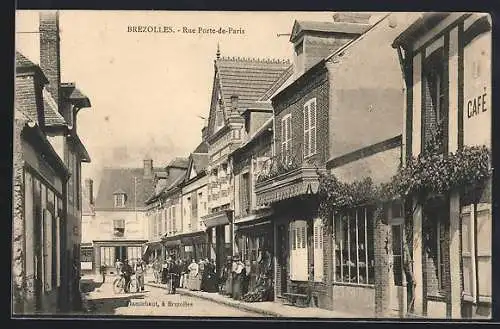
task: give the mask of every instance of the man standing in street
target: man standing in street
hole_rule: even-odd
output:
[[[125,293],[129,293],[130,291],[130,285],[132,273],[133,272],[128,260],[125,260],[121,268],[122,274],[124,276],[125,282],[125,287],[124,289]]]
[[[136,263],[135,266],[135,273],[137,281],[138,286],[137,289],[139,291],[144,291],[144,278],[145,266],[143,261],[139,258]]]
[[[102,276],[102,283],[105,283],[106,268],[106,264],[102,264],[100,267],[100,271]]]

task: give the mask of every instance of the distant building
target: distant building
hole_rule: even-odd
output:
[[[155,174],[162,169],[154,168],[152,159],[146,159],[142,168],[128,168],[108,167],[103,170],[93,212],[86,216],[83,230],[85,234],[82,238],[82,243],[86,244],[85,251],[86,263],[92,262],[92,270],[97,273],[101,265],[106,265],[109,273],[115,273],[114,266],[116,259],[134,261],[142,257],[144,244],[148,241],[148,222],[144,203],[152,191]],[[93,249],[92,258],[88,257],[90,243]]]
[[[179,234],[182,230],[181,188],[180,185],[184,180],[188,165],[188,160],[184,158],[174,158],[165,168],[165,172],[157,172],[153,187],[144,201],[146,211],[148,230],[148,241],[142,257],[149,261],[156,259],[164,260],[170,251],[174,250],[178,253],[180,244],[179,240],[175,239],[169,242],[165,240]]]

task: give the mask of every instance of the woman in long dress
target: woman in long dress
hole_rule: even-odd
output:
[[[244,277],[246,276],[245,271],[245,266],[238,255],[236,255],[234,259],[233,276],[233,292],[232,297],[236,300],[240,300],[242,295],[242,282]]]
[[[191,263],[188,267],[189,274],[188,285],[188,289],[191,290],[195,290],[196,288],[196,283],[195,281],[197,280],[199,273],[199,266],[196,262],[194,258]]]

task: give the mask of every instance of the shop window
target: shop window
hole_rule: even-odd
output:
[[[360,284],[374,284],[374,277],[373,230],[373,224],[371,218],[371,212],[366,208],[358,208],[358,209],[339,214],[334,216],[335,246],[335,281]]]
[[[117,237],[122,237],[124,236],[125,228],[125,220],[123,219],[116,219],[118,220],[113,220],[114,236]],[[157,217],[155,215],[155,223],[156,221]]]
[[[307,222],[302,220],[301,220],[291,222],[292,241],[294,241],[294,248],[292,248],[290,255],[291,270],[290,274],[292,280],[301,281],[308,281],[308,270],[309,268],[308,263],[307,232]]]
[[[492,296],[491,287],[492,283],[491,248],[492,245],[491,234],[492,225],[491,220],[491,208],[490,204],[478,203],[480,204],[473,204],[462,207],[461,215],[462,237],[462,256],[463,293],[465,299],[475,302],[490,301]]]
[[[113,247],[101,247],[100,250],[100,259],[101,265],[112,266],[114,266],[115,262],[115,248]]]

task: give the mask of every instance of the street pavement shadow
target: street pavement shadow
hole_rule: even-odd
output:
[[[103,283],[101,282],[97,282],[92,279],[88,279],[82,278],[80,281],[80,291],[83,293],[88,293],[93,291],[101,287]]]
[[[143,293],[133,293],[120,296],[120,295],[113,297],[101,298],[97,298],[89,300],[89,310],[92,314],[97,315],[106,315],[115,314],[118,308],[127,307],[129,304],[131,299],[140,299],[144,298],[145,294]]]

